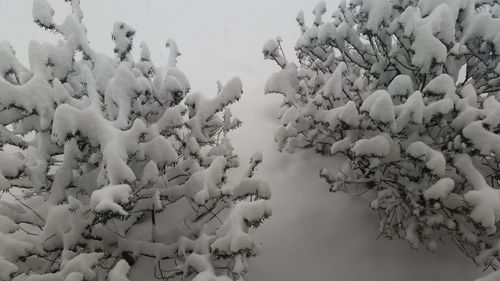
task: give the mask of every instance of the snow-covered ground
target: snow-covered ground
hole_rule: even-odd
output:
[[[240,76],[244,84],[244,96],[240,103],[234,106],[234,114],[244,121],[244,126],[231,137],[242,162],[246,162],[254,151],[261,150],[264,154],[264,162],[258,173],[258,177],[268,180],[273,190],[272,206],[274,215],[254,234],[262,244],[261,254],[252,260],[250,272],[247,277],[248,281],[359,280],[406,280],[471,280],[481,275],[481,271],[469,260],[463,257],[453,245],[447,244],[434,253],[424,250],[414,251],[403,241],[377,240],[376,215],[368,209],[368,195],[357,198],[349,195],[328,193],[328,186],[318,178],[320,167],[335,167],[340,162],[331,157],[323,158],[306,151],[292,155],[277,153],[273,139],[274,131],[278,125],[275,116],[280,100],[279,96],[263,96],[264,81],[276,68],[272,63],[264,61],[260,52],[262,44],[269,38],[278,35],[282,36],[288,56],[293,56],[292,47],[299,30],[294,21],[296,11],[303,8],[307,13],[316,3],[304,0],[288,1],[181,1],[111,1],[101,2],[95,1],[82,1],[90,36],[96,48],[113,52],[110,37],[112,24],[115,19],[125,21],[137,29],[137,43],[144,39],[148,42],[155,60],[166,60],[166,51],[160,47],[168,37],[175,37],[184,56],[179,58],[179,67],[190,77],[193,88],[214,95],[216,88],[215,80],[225,81],[234,74]],[[19,26],[2,31],[1,38],[11,42],[22,59],[25,55],[29,38],[48,39],[52,36],[39,36],[40,30],[31,23],[31,1],[16,1],[0,0],[0,26],[8,27],[20,21]],[[59,1],[51,1],[55,8],[65,6]],[[336,1],[330,1],[329,7],[333,7]]]

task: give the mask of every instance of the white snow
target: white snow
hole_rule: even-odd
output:
[[[18,271],[19,268],[13,263],[8,261],[5,259],[0,255],[0,280],[6,280],[4,281],[11,280],[11,274],[12,274]]]
[[[190,115],[191,117],[186,124],[191,128],[193,137],[195,137],[198,142],[208,142],[209,140],[203,131],[203,129],[209,119],[216,113],[222,110],[224,106],[228,105],[240,99],[243,92],[241,80],[237,77],[232,77],[222,88],[220,93],[212,99],[208,99],[199,93],[191,94],[186,97],[185,103],[190,109]]]
[[[444,200],[453,189],[455,185],[455,182],[450,178],[442,178],[425,190],[423,191],[423,195],[426,200],[433,199],[438,200],[436,199]]]
[[[446,161],[443,154],[439,151],[433,149],[426,144],[420,141],[418,141],[410,144],[406,149],[406,153],[415,158],[425,162],[426,167],[435,175],[441,176],[445,173],[446,165]]]
[[[139,145],[144,157],[152,161],[160,167],[164,167],[167,164],[171,164],[177,161],[178,156],[175,150],[167,139],[161,135],[154,137],[154,139],[150,141],[152,142],[142,143]]]
[[[394,108],[396,116],[396,128],[395,132],[400,132],[404,129],[410,124],[422,124],[425,106],[420,91],[417,91],[410,95],[404,104],[396,106]]]
[[[387,91],[383,90],[378,90],[373,92],[370,96],[366,98],[361,107],[359,112],[368,112],[370,117],[374,120],[384,123],[393,123],[395,120],[395,116],[394,107],[390,95]]]
[[[483,176],[474,165],[470,156],[465,154],[461,154],[456,156],[454,161],[454,165],[465,177],[467,181],[474,189],[465,194],[465,200],[474,207],[474,208],[470,216],[474,221],[479,223],[488,229],[488,233],[493,233],[496,229],[495,225],[500,219],[500,191],[489,186]]]
[[[265,85],[265,93],[277,93],[285,95],[285,101],[289,102],[293,101],[298,90],[299,82],[297,76],[297,67],[294,63],[289,63],[281,70],[271,75],[267,81]]]
[[[49,27],[50,27],[54,25],[53,21],[53,17],[55,12],[51,6],[44,0],[34,0],[33,2],[33,6],[32,11],[34,20],[40,22],[38,23],[44,26]]]
[[[271,189],[268,183],[262,180],[249,178],[244,178],[232,189],[231,193],[234,198],[242,198],[248,195],[255,194],[257,198],[262,199],[271,199]]]
[[[133,37],[135,33],[135,30],[126,24],[122,22],[115,22],[113,26],[112,38],[115,43],[115,47],[114,52],[123,60],[128,52],[130,52],[132,45],[133,41]]]
[[[355,142],[354,147],[353,145],[352,151],[358,155],[365,156],[385,157],[389,154],[390,150],[390,137],[386,134],[381,134],[374,137],[367,139],[361,139]]]
[[[323,92],[323,96],[328,97],[332,97],[335,99],[340,99],[345,98],[345,95],[342,89],[343,89],[344,80],[343,77],[344,73],[347,71],[347,67],[345,63],[344,64],[343,62],[338,65],[325,85],[324,91]]]
[[[497,127],[500,123],[500,102],[494,97],[496,96],[491,96],[487,98],[486,98],[483,103],[483,115],[486,117],[482,120],[482,124],[487,125],[491,128],[493,128]]]
[[[464,137],[468,139],[473,143],[476,148],[480,150],[481,154],[488,155],[491,153],[500,153],[500,136],[487,130],[483,126],[483,121],[475,121],[465,127],[462,131]]]
[[[411,95],[414,91],[413,83],[409,75],[398,75],[392,80],[387,89],[391,96],[400,96],[407,97]]]
[[[372,32],[376,33],[380,25],[385,22],[389,22],[391,14],[392,6],[390,1],[386,0],[371,0],[367,1],[353,1],[354,3],[358,2],[362,3],[361,7],[361,11],[368,13],[368,20],[366,25],[368,30]]]
[[[91,196],[90,200],[90,204],[93,210],[97,212],[101,212],[108,211],[115,212],[122,215],[127,215],[127,212],[119,204],[128,202],[132,190],[129,185],[125,184],[118,185],[114,185],[106,186],[94,191]]]
[[[431,25],[424,25],[415,29],[414,33],[415,37],[414,42],[411,47],[415,52],[415,54],[412,58],[412,63],[419,67],[419,73],[427,73],[430,69],[434,60],[437,63],[444,63],[446,59],[447,55],[447,50],[444,44],[442,44],[433,34]]]
[[[331,22],[328,22],[323,24],[319,27],[318,34],[318,40],[320,44],[325,43],[329,40],[334,40],[336,35],[336,29],[335,25]]]
[[[287,64],[287,62],[285,58],[281,55],[280,50],[280,45],[279,47],[280,42],[276,39],[269,39],[263,46],[262,48],[262,52],[264,56],[265,57],[263,58],[276,60],[277,63],[283,67]]]
[[[22,172],[24,168],[25,160],[22,154],[12,154],[4,151],[0,151],[0,190],[6,190],[11,187],[10,183],[6,177],[12,177],[17,176],[21,172]]]
[[[334,129],[341,124],[340,121],[354,128],[359,124],[359,117],[357,109],[355,103],[349,100],[345,105],[341,106],[328,110],[319,110],[315,115],[315,120],[327,123],[329,128]]]
[[[463,45],[466,41],[472,38],[477,37],[483,38],[483,39],[492,43],[495,49],[495,52],[500,52],[500,35],[497,31],[500,24],[500,18],[494,18],[488,13],[482,13],[474,14],[469,17],[469,23],[465,29],[459,43]]]
[[[434,117],[439,114],[444,115],[448,113],[454,108],[454,104],[452,100],[449,98],[444,98],[437,101],[431,103],[426,106],[424,110],[424,118],[428,123]]]
[[[215,197],[220,194],[221,191],[219,185],[222,180],[224,170],[228,164],[226,159],[221,156],[217,156],[211,163],[207,169],[201,170],[192,174],[190,178],[183,185],[170,187],[167,191],[169,198],[174,201],[183,196],[187,197],[194,202],[200,205],[204,205],[208,199]]]
[[[488,233],[494,233],[496,229],[495,225],[500,219],[500,194],[499,190],[489,187],[487,187],[480,190],[473,190],[466,193],[464,197],[466,201],[474,207],[474,208],[470,216],[474,221],[480,223],[484,227],[488,229]]]
[[[40,237],[44,243],[44,249],[56,249],[60,247],[64,249],[71,249],[75,247],[80,240],[83,233],[88,222],[88,219],[83,214],[84,212],[82,204],[76,199],[72,197],[68,197],[68,204],[57,205],[49,210],[45,219],[45,224],[41,233],[40,232]]]
[[[254,240],[248,233],[248,227],[247,223],[252,223],[256,220],[259,220],[263,217],[267,217],[271,215],[271,210],[266,200],[258,200],[252,202],[242,201],[237,203],[234,209],[217,232],[217,238],[211,246],[212,250],[230,254],[231,253],[237,253],[244,250],[251,250],[256,246]]]
[[[346,137],[343,139],[338,141],[333,144],[330,151],[332,155],[342,152],[346,152],[350,149],[353,144],[353,143],[350,137]]]
[[[129,279],[127,278],[130,268],[129,264],[124,260],[119,260],[113,268],[108,274],[108,280],[111,281],[129,281]]]
[[[319,26],[320,25],[323,23],[322,18],[322,16],[326,13],[327,9],[326,4],[324,1],[319,1],[313,9],[312,13],[315,15],[314,24]],[[303,19],[303,14],[302,17]]]
[[[456,90],[455,83],[449,75],[445,74],[441,74],[430,81],[426,85],[422,92],[426,95],[431,94],[451,99],[453,102],[457,101],[458,97],[455,93]]]

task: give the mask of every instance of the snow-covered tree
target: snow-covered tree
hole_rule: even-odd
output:
[[[500,220],[500,6],[495,0],[343,0],[330,18],[326,19],[326,4],[322,1],[313,8],[313,23],[307,25],[302,11],[296,17],[302,33],[295,45],[299,65],[288,61],[282,51],[280,38],[268,40],[263,47],[264,58],[275,61],[282,69],[272,75],[265,86],[266,93],[279,93],[285,97],[278,114],[281,125],[275,136],[279,150],[293,151],[298,148],[313,148],[324,155],[337,155],[346,162],[338,172],[324,168],[319,174],[331,185],[331,191],[369,192],[374,195],[370,205],[380,216],[379,230],[382,237],[406,239],[414,248],[425,247],[434,251],[441,239],[453,240],[461,251],[480,265],[493,266],[499,264],[500,232],[497,227]]]
[[[170,51],[168,62],[163,66],[154,66],[146,43],[141,43],[140,59],[135,60],[131,53],[135,29],[119,21],[113,25],[114,58],[98,52],[89,45],[78,0],[68,1],[72,11],[61,24],[53,21],[54,9],[44,0],[34,0],[33,5],[34,22],[43,28],[60,36],[58,44],[29,42],[29,67],[19,62],[12,47],[6,42],[0,42],[0,186],[3,193],[0,203],[0,280],[58,281],[97,280],[124,281],[135,264],[146,264],[145,270],[161,280],[188,280],[205,281],[242,280],[247,270],[247,258],[255,255],[258,247],[249,233],[250,228],[256,227],[272,213],[267,202],[271,194],[267,183],[254,177],[255,170],[262,160],[261,153],[254,154],[247,171],[233,184],[228,183],[229,172],[239,165],[228,134],[242,123],[231,115],[227,106],[241,98],[242,84],[239,78],[233,78],[220,87],[216,97],[208,98],[199,93],[189,93],[190,85],[184,73],[177,68],[176,61],[180,53],[174,41],[169,39],[166,44]]]

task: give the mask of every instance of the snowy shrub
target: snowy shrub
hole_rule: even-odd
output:
[[[434,251],[441,240],[453,240],[462,252],[479,264],[493,267],[499,262],[500,232],[497,226],[500,219],[500,75],[500,6],[494,0],[402,0],[354,0],[342,1],[329,20],[325,19],[326,5],[322,1],[313,9],[314,21],[308,26],[301,11],[296,17],[302,33],[295,45],[299,65],[287,61],[281,47],[280,38],[268,40],[263,48],[264,58],[275,61],[282,69],[272,75],[265,86],[266,93],[279,93],[285,97],[278,114],[281,125],[275,135],[279,150],[292,152],[298,148],[312,148],[324,155],[337,155],[346,161],[339,172],[324,168],[319,174],[331,185],[331,191],[370,192],[375,195],[370,205],[380,216],[379,228],[381,237],[406,239],[413,248],[425,247]]]
[[[167,40],[170,56],[167,65],[157,67],[152,63],[147,45],[141,42],[140,60],[135,61],[131,53],[135,30],[120,21],[113,26],[114,58],[98,52],[89,45],[78,0],[69,1],[73,12],[60,24],[53,21],[54,9],[44,0],[34,0],[33,19],[40,26],[60,36],[59,44],[29,42],[29,68],[18,62],[11,46],[6,42],[0,42],[0,187],[3,194],[0,203],[0,280],[58,281],[93,280],[123,281],[135,265],[143,265],[142,270],[161,280],[242,280],[247,270],[247,258],[255,255],[258,246],[249,234],[250,228],[256,227],[272,213],[267,202],[271,195],[268,184],[252,177],[263,156],[256,152],[248,169],[235,184],[228,184],[229,171],[238,166],[238,158],[233,151],[228,134],[242,123],[232,116],[227,106],[240,99],[243,84],[237,77],[220,86],[216,97],[208,98],[199,93],[189,93],[190,85],[185,75],[176,66],[176,59],[180,54],[174,41]]]

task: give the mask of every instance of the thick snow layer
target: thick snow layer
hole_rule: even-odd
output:
[[[14,232],[19,229],[19,225],[17,224],[11,219],[9,217],[0,215],[0,233],[2,233],[6,234]]]
[[[32,11],[34,20],[39,22],[41,25],[49,27],[54,25],[53,20],[53,16],[55,12],[51,6],[44,0],[37,0],[33,1],[33,7]]]
[[[496,154],[500,153],[500,136],[496,134],[485,129],[482,121],[474,121],[465,127],[462,131],[464,137],[468,139],[473,143],[476,148],[480,150],[481,154],[488,155],[491,153],[495,153]]]
[[[425,106],[422,98],[422,94],[418,91],[417,91],[410,95],[404,104],[396,106],[394,108],[396,116],[396,132],[400,132],[408,126],[408,124],[422,124]]]
[[[453,101],[449,98],[444,98],[437,101],[431,103],[426,106],[424,110],[424,117],[427,123],[428,122],[435,116],[441,114],[439,115],[444,115],[448,113],[453,109],[454,105]]]
[[[285,101],[289,102],[293,101],[298,90],[299,85],[299,81],[297,75],[297,67],[294,63],[290,63],[285,66],[285,68],[271,75],[267,81],[265,85],[265,93],[277,93],[285,95]]]
[[[113,120],[116,127],[124,129],[129,127],[129,116],[132,110],[131,105],[131,100],[139,94],[137,81],[129,68],[125,64],[121,64],[116,70],[108,85],[105,95],[105,103],[109,117]],[[113,116],[112,112],[119,110],[117,116]]]
[[[245,178],[239,184],[235,186],[231,193],[234,198],[243,198],[247,196],[247,195],[256,194],[257,198],[266,199],[271,199],[271,189],[268,183],[259,179]]]
[[[141,150],[144,154],[145,159],[151,160],[160,167],[164,167],[167,164],[171,164],[177,161],[178,156],[175,150],[167,139],[161,135],[157,135],[151,142],[145,143],[140,143]]]
[[[455,185],[453,179],[447,178],[442,178],[435,183],[430,187],[427,189],[423,191],[423,195],[426,200],[433,199],[438,200],[436,199],[444,200],[453,189]]]
[[[361,112],[368,112],[370,117],[374,120],[384,123],[392,123],[395,121],[395,117],[394,108],[390,94],[384,90],[377,90],[367,97],[363,103],[360,109]]]
[[[439,151],[433,149],[423,142],[418,141],[412,143],[407,147],[406,152],[409,155],[424,162],[427,168],[434,174],[440,176],[444,174],[446,166],[446,161],[443,154]]]
[[[295,47],[296,50],[304,48],[312,48],[312,42],[317,39],[318,35],[318,29],[317,25],[313,25],[305,30],[305,32],[298,38],[296,42]]]
[[[353,1],[354,3],[358,2],[362,2],[361,9],[362,11],[368,14],[368,20],[366,25],[368,30],[375,33],[377,32],[380,25],[385,22],[389,22],[391,14],[392,8],[391,2],[387,0],[371,0],[367,1]]]
[[[352,140],[350,137],[345,137],[345,138],[334,143],[331,148],[331,154],[333,155],[342,152],[347,152],[351,147],[353,145]]]
[[[128,275],[130,269],[130,265],[124,260],[120,260],[113,268],[108,274],[108,280],[111,281],[130,281],[127,277],[127,273]]]
[[[496,224],[500,219],[500,191],[489,186],[480,171],[474,165],[470,156],[465,154],[460,154],[455,157],[454,165],[460,173],[464,175],[467,181],[474,189],[465,194],[465,200],[474,207],[470,217],[476,222],[487,228],[491,234],[496,230]]]
[[[406,97],[410,95],[414,92],[414,88],[413,83],[409,75],[398,75],[392,80],[387,89],[391,96],[401,96]]]
[[[274,39],[270,39],[263,45],[262,52],[266,58],[268,56],[269,56],[277,51],[279,47],[278,42]]]
[[[323,95],[326,97],[332,97],[335,99],[340,99],[345,98],[345,95],[342,89],[343,89],[344,80],[343,77],[344,73],[347,71],[347,67],[345,63],[341,62],[336,68],[329,79],[328,80],[324,87]]]
[[[40,235],[41,240],[44,241],[44,249],[56,249],[62,247],[65,249],[71,249],[75,247],[80,240],[83,233],[88,222],[83,213],[84,211],[81,203],[76,199],[72,197],[68,197],[68,204],[64,204],[58,205],[50,209],[49,210],[45,219],[45,224]]]
[[[374,137],[367,139],[361,139],[356,142],[353,147],[352,150],[355,154],[363,156],[369,156],[384,157],[388,155],[390,151],[390,136],[386,134],[381,134]]]
[[[470,16],[469,23],[466,27],[460,40],[461,45],[468,40],[475,37],[480,37],[487,41],[491,42],[493,44],[496,53],[500,52],[500,35],[498,32],[498,27],[500,24],[500,18],[494,18],[488,13],[483,12]]]
[[[497,230],[495,225],[500,219],[500,191],[488,186],[480,190],[473,190],[466,193],[464,197],[466,201],[474,207],[474,208],[470,216],[474,221],[480,223],[483,227],[488,228],[488,233],[493,233]]]
[[[490,127],[488,128],[493,128],[497,127],[500,123],[500,102],[494,97],[496,96],[491,96],[484,100],[483,105],[485,119],[481,120],[483,125],[487,125]]]
[[[319,43],[327,43],[328,40],[334,40],[336,35],[336,29],[335,25],[331,22],[328,22],[323,24],[319,27],[318,34],[318,39]]]
[[[314,8],[312,12],[313,13],[315,17],[314,22],[314,24],[319,26],[320,25],[323,23],[322,18],[323,14],[325,14],[327,9],[326,4],[324,1],[319,1]]]
[[[447,51],[446,46],[439,41],[432,33],[432,27],[429,25],[425,25],[420,27],[416,28],[414,32],[415,38],[414,42],[411,47],[415,52],[415,54],[412,58],[412,63],[420,68],[419,73],[427,73],[430,69],[433,62],[444,63],[446,59],[447,55]]]
[[[126,24],[122,22],[115,22],[113,26],[112,38],[115,43],[115,47],[114,51],[121,59],[126,57],[126,53],[131,51],[133,41],[133,37],[135,33],[135,30]]]
[[[219,185],[222,180],[224,170],[228,164],[226,159],[221,156],[217,156],[211,163],[209,167],[194,173],[192,175],[184,184],[172,187],[167,190],[167,194],[171,200],[175,201],[183,196],[187,197],[194,202],[201,205],[205,204],[207,200],[218,196],[221,192]]]
[[[0,280],[11,280],[11,274],[15,273],[19,268],[12,262],[8,261],[5,259],[0,255]]]
[[[252,223],[259,220],[264,217],[269,217],[272,213],[267,201],[263,200],[258,200],[252,202],[244,201],[238,202],[230,214],[221,227],[217,232],[217,238],[211,246],[212,250],[228,254],[242,252],[240,251],[251,250],[256,246],[254,240],[248,233],[248,223]]]
[[[284,67],[287,63],[286,59],[282,56],[281,52],[280,43],[277,39],[270,39],[263,45],[262,50],[262,52],[264,56],[264,58],[268,59],[272,59],[276,61],[279,65]]]
[[[8,153],[0,150],[0,190],[8,190],[11,186],[9,182],[6,177],[13,177],[18,175],[24,168],[25,160],[21,154],[16,154]]]
[[[196,93],[188,95],[185,100],[185,104],[190,108],[190,115],[191,117],[186,124],[191,128],[191,132],[194,138],[199,142],[206,142],[210,141],[204,133],[203,129],[209,119],[216,113],[222,110],[224,106],[231,104],[239,100],[243,92],[242,85],[242,81],[237,77],[233,77],[223,86],[219,94],[215,97],[209,100],[200,93]]]
[[[355,103],[352,101],[348,101],[345,105],[341,106],[328,110],[318,110],[315,116],[315,121],[327,123],[332,130],[336,128],[337,126],[341,124],[341,121],[347,125],[352,127],[356,127],[359,123],[359,117],[357,109]]]
[[[455,104],[459,112],[458,116],[452,121],[451,126],[456,129],[462,129],[466,126],[478,119],[485,111],[488,112],[488,111],[492,114],[487,114],[486,120],[482,121],[488,124],[495,124],[498,117],[494,114],[497,102],[494,97],[487,98],[485,102],[488,101],[488,103],[483,103],[483,108],[487,110],[479,109],[477,106],[477,95],[475,91],[473,86],[469,84],[462,89],[460,93],[462,98]]]
[[[117,185],[106,186],[99,189],[93,192],[90,199],[90,203],[93,210],[97,212],[101,212],[108,211],[115,212],[122,215],[127,215],[127,212],[119,204],[128,202],[132,190],[129,185],[125,184]]]
[[[449,75],[445,74],[441,74],[428,82],[423,90],[424,94],[449,98],[455,102],[458,98],[458,97],[455,93],[456,90],[455,83]]]

